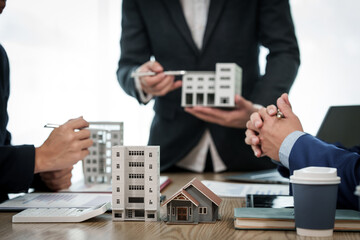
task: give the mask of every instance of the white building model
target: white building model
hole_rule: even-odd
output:
[[[112,207],[113,221],[125,221],[129,220],[148,221],[156,221],[159,219],[160,203],[160,186],[159,182],[160,170],[159,164],[160,154],[160,146],[114,146],[112,150]]]
[[[216,72],[208,71],[186,71],[183,77],[181,106],[184,107],[200,106],[217,107],[234,107],[235,105],[234,98],[235,100],[235,94],[241,95],[242,73],[242,69],[235,63],[216,63]]]
[[[91,133],[91,138],[93,141],[93,145],[89,149],[90,153],[83,161],[83,168],[85,184],[111,184],[111,150],[112,146],[123,145],[123,122],[90,122],[90,126],[89,129]]]

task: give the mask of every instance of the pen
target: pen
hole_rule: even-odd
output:
[[[131,77],[137,77],[150,76],[154,76],[158,73],[152,72],[148,71],[150,72],[132,72]],[[177,71],[164,71],[163,73],[166,75],[182,75],[186,74],[186,71],[184,70],[181,70]]]
[[[44,128],[57,128],[61,125],[59,124],[53,124],[49,123],[45,125],[44,124]]]

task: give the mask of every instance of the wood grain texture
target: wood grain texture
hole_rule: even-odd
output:
[[[140,239],[158,240],[165,239],[173,240],[194,239],[214,239],[218,240],[237,239],[249,239],[253,240],[272,239],[276,240],[295,239],[317,239],[315,238],[306,238],[297,236],[295,231],[284,231],[234,230],[233,221],[234,208],[244,206],[244,199],[224,198],[219,210],[222,219],[213,224],[183,225],[168,225],[163,222],[112,222],[111,214],[107,213],[82,223],[71,224],[65,223],[53,224],[55,223],[41,224],[12,224],[11,219],[15,213],[11,212],[0,212],[0,239],[23,239],[28,240],[35,239],[39,240],[46,239],[57,240],[72,239],[80,240],[131,239],[137,240]],[[173,182],[165,189],[164,194],[170,196],[194,177],[198,177],[201,180],[205,179],[210,180],[223,180],[224,175],[232,173],[218,174],[171,173],[163,175],[168,175]],[[360,233],[344,232],[335,232],[333,237],[328,239],[351,240],[360,239]],[[165,214],[165,209],[161,209],[162,214]]]

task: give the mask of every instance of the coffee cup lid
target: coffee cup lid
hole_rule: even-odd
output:
[[[318,185],[339,184],[340,182],[340,177],[337,176],[337,169],[335,168],[323,167],[307,167],[299,170],[295,170],[292,176],[290,176],[290,182],[293,183],[297,184],[297,183],[301,184]]]

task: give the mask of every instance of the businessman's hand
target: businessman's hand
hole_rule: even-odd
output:
[[[47,172],[43,172],[39,174],[42,180],[50,190],[54,191],[58,191],[60,190],[69,188],[71,186],[71,182],[72,172],[73,167],[72,167],[61,170],[59,170]]]
[[[275,160],[279,161],[279,150],[282,143],[287,136],[291,133],[295,131],[303,131],[301,123],[297,116],[292,112],[291,106],[287,94],[283,94],[277,101],[277,105],[280,111],[284,114],[284,118],[277,119],[275,115],[276,115],[275,106],[270,106],[266,109],[264,108],[260,109],[258,113],[254,113],[251,117],[251,120],[247,124],[248,129],[246,132],[246,137],[245,142],[251,145],[254,151],[256,156],[262,155],[266,155]],[[272,116],[268,114],[272,114]]]
[[[252,102],[247,100],[244,98],[237,95],[235,97],[235,105],[236,105],[235,109],[227,111],[216,108],[204,107],[198,106],[190,108],[186,106],[185,111],[204,121],[213,123],[221,125],[226,127],[239,128],[245,128],[246,124],[249,119],[251,114],[258,110],[254,106]]]
[[[90,153],[88,149],[94,143],[90,138],[90,131],[84,128],[88,127],[90,124],[81,117],[80,118],[69,120],[68,122],[53,130],[47,140],[43,144],[43,145],[35,149],[35,166],[34,173],[44,172],[58,170],[72,167],[76,163]],[[79,131],[74,131],[79,129]]]
[[[163,72],[163,68],[159,62],[155,61],[148,61],[141,66],[139,67],[138,72],[149,72],[149,71],[157,73],[155,76],[148,76],[140,77],[140,82],[142,89],[146,94],[150,94],[154,96],[163,96],[172,91],[182,86],[182,81],[175,81],[175,77],[171,75],[165,75]]]

